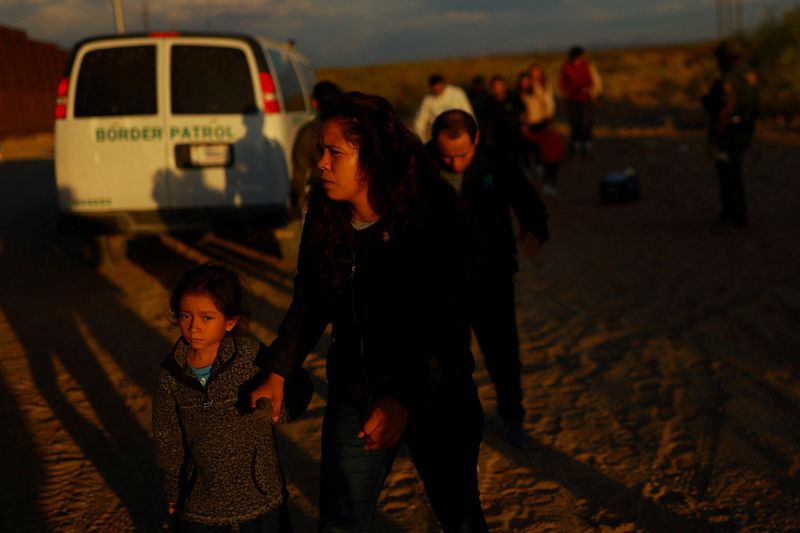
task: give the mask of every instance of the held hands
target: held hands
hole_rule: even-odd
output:
[[[408,416],[407,410],[391,396],[383,396],[371,405],[361,431],[358,434],[358,438],[366,438],[365,450],[383,450],[391,448],[399,441],[404,432]]]
[[[524,253],[526,257],[535,257],[539,252],[541,246],[537,237],[533,234],[529,232],[525,232],[520,234],[520,242]]]
[[[284,393],[284,386],[285,378],[272,372],[267,379],[258,387],[251,392],[250,401],[250,408],[255,410],[258,399],[263,397],[270,398],[272,405],[272,421],[276,423],[279,422]]]
[[[169,531],[177,532],[181,531],[180,514],[181,510],[175,502],[168,501],[168,519],[165,524]]]

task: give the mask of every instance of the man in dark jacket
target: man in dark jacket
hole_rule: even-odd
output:
[[[485,239],[486,265],[486,278],[475,299],[476,307],[472,321],[473,330],[484,355],[486,366],[497,392],[498,414],[507,426],[509,442],[524,449],[530,445],[530,439],[522,425],[525,413],[521,394],[519,346],[516,322],[513,277],[518,268],[515,243],[509,208],[513,209],[520,225],[520,241],[527,256],[537,255],[540,246],[548,239],[547,216],[544,204],[514,162],[491,151],[481,144],[477,124],[472,116],[460,110],[451,110],[439,115],[434,122],[432,140],[427,146],[439,161],[443,176],[453,185],[473,211]]]
[[[318,82],[313,89],[311,100],[311,105],[317,114],[315,118],[301,126],[294,139],[292,150],[292,179],[291,202],[293,207],[304,206],[305,198],[311,186],[320,180],[320,171],[317,164],[319,159],[319,155],[317,147],[320,135],[321,123],[319,117],[324,111],[342,92],[340,88],[332,82],[323,80]]]
[[[503,153],[507,156],[510,163],[521,165],[529,147],[522,137],[520,117],[525,113],[525,107],[518,95],[509,89],[506,79],[498,75],[492,78],[490,82],[490,96],[485,104],[483,117],[478,114],[479,128],[482,135],[483,143],[494,151]]]

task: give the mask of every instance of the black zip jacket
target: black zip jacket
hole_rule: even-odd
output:
[[[326,364],[330,395],[342,394],[355,401],[365,404],[389,394],[407,408],[411,416],[423,410],[433,395],[444,390],[464,390],[463,384],[471,382],[474,360],[470,351],[469,316],[470,292],[479,277],[477,246],[465,209],[460,209],[449,187],[437,206],[440,210],[424,228],[403,231],[381,221],[366,229],[354,232],[353,246],[341,246],[336,252],[336,267],[347,280],[344,288],[337,293],[319,272],[319,258],[311,246],[310,221],[315,215],[315,206],[311,201],[300,245],[293,300],[270,349],[270,365],[279,374],[287,376],[302,363],[328,324],[332,323],[332,340]]]
[[[479,143],[473,161],[464,171],[461,193],[477,219],[485,242],[487,258],[486,265],[491,273],[515,273],[518,269],[516,245],[509,210],[510,206],[513,210],[522,231],[531,233],[536,236],[541,245],[549,239],[546,207],[531,184],[516,166],[516,162]],[[427,144],[428,150],[438,158],[436,143],[432,141]]]

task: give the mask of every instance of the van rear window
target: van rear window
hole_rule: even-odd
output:
[[[157,113],[156,81],[156,48],[152,45],[98,49],[88,52],[81,62],[77,84],[74,108],[74,117],[134,115],[148,115]]]
[[[302,59],[294,58],[294,64],[299,77],[304,86],[310,90],[316,84],[316,77],[313,69],[309,61]]]
[[[291,61],[289,55],[278,50],[270,49],[268,53],[278,77],[285,104],[286,111],[306,111],[306,100],[302,92],[301,85]]]
[[[253,81],[247,58],[243,50],[229,47],[180,45],[172,47],[171,66],[171,91],[172,113],[177,114],[236,114],[257,112]]]

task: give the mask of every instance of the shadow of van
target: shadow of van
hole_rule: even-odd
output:
[[[61,237],[60,242],[70,256],[77,258],[83,265],[89,268],[96,268],[118,262],[125,257],[128,236],[123,233],[117,232],[114,227],[110,226],[106,219],[75,216],[63,213],[64,207],[73,205],[74,196],[70,188],[57,188],[57,193],[61,210],[57,216],[56,223]]]
[[[294,256],[299,238],[298,231],[287,231],[290,182],[285,152],[278,141],[264,136],[263,131],[264,117],[261,113],[243,114],[244,136],[231,145],[230,159],[225,169],[224,188],[213,187],[207,179],[208,171],[201,167],[189,167],[183,172],[164,169],[153,177],[152,197],[158,206],[157,212],[150,215],[154,220],[142,222],[157,232],[183,232],[187,230],[208,230],[281,259]]]
[[[225,168],[197,166],[183,160],[179,169],[163,167],[153,175],[150,195],[155,204],[155,209],[127,210],[76,214],[68,211],[75,204],[73,191],[63,187],[57,191],[62,213],[58,218],[59,229],[65,234],[74,236],[65,239],[69,251],[88,267],[94,268],[120,261],[126,256],[128,240],[139,235],[212,231],[280,259],[295,258],[299,239],[298,222],[288,230],[290,181],[285,153],[278,140],[265,137],[263,133],[264,116],[260,113],[243,114],[244,136],[230,146],[230,158]]]

